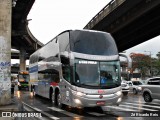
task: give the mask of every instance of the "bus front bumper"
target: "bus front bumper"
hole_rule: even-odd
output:
[[[73,95],[72,100],[72,106],[77,107],[93,107],[100,106],[115,105],[119,105],[122,99],[122,93],[120,90],[120,94],[116,95],[117,94],[100,95],[87,95],[81,96]]]

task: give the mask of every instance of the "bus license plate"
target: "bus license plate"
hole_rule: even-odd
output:
[[[105,101],[99,101],[95,104],[100,105],[105,105]]]

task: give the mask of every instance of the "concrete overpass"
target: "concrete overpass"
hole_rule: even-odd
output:
[[[14,59],[19,59],[20,55],[20,51],[15,51],[11,50],[11,58]],[[25,59],[29,59],[30,54],[26,53],[25,58]]]
[[[104,31],[110,32],[112,34],[116,41],[118,49],[121,52],[125,50],[141,43],[159,35],[160,33],[160,14],[159,16],[160,10],[160,0],[112,0],[109,4],[104,7],[98,14],[96,14],[84,28],[84,29],[88,29]]]
[[[15,64],[11,65],[11,74],[18,74],[20,65],[18,64]],[[27,72],[29,69],[28,65],[26,68]]]
[[[21,51],[23,49],[27,52],[25,53],[31,54],[36,50],[44,45],[34,37],[30,31],[28,27],[28,23],[27,16],[29,14],[30,8],[31,10],[33,3],[34,5],[35,0],[14,0],[12,1],[16,1],[15,3],[15,7],[13,4],[12,11],[12,40],[11,44],[13,49],[16,49]]]
[[[35,0],[13,0],[12,5],[12,23],[11,40],[11,47],[20,51],[19,55],[18,57],[16,53],[12,53],[11,58],[14,59],[20,59],[20,70],[24,70],[26,69],[25,64],[25,60],[28,59],[31,54],[35,51],[43,46],[43,44],[34,37],[30,31],[28,27],[28,23],[27,16],[28,15],[30,10],[31,10],[33,3],[34,5]]]

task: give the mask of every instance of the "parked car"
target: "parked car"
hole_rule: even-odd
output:
[[[136,94],[142,91],[142,83],[140,81],[136,80],[134,81],[128,81],[127,83],[129,86],[130,91],[133,91],[134,94]]]
[[[123,81],[122,79],[121,86],[123,95],[127,95],[129,91],[129,84],[128,86],[127,81]]]
[[[153,77],[155,78],[150,78],[145,81],[147,81],[145,86],[144,84],[143,87],[143,97],[145,102],[152,102],[153,99],[160,99],[160,91],[159,93],[160,89],[160,77]]]

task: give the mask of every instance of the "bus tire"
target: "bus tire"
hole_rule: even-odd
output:
[[[35,86],[33,84],[31,87],[31,92],[33,92],[33,96],[36,96],[37,95],[35,91]]]
[[[21,88],[22,87],[18,86],[18,90],[21,90]]]
[[[61,96],[59,91],[57,94],[56,101],[58,108],[63,108],[64,105],[61,103]]]
[[[54,95],[53,90],[54,89],[50,88],[50,96],[49,94],[50,98],[49,96],[51,102],[54,104],[55,104],[55,99]]]
[[[33,88],[32,84],[30,88],[31,92],[33,92]]]
[[[29,90],[29,86],[25,89],[27,89],[28,92]]]

